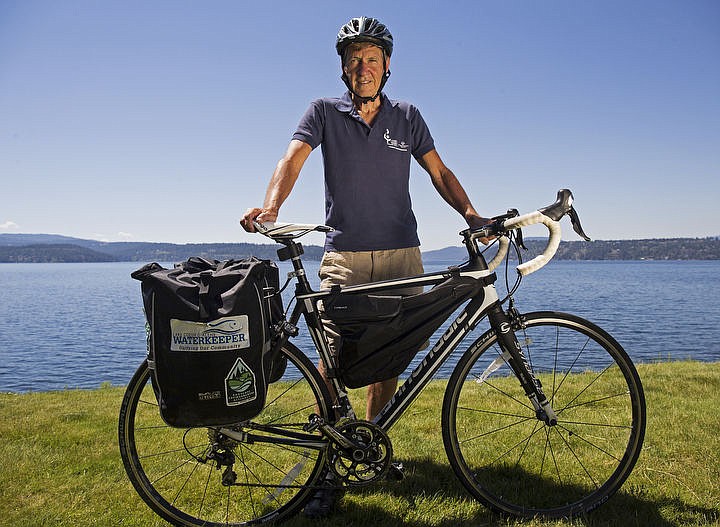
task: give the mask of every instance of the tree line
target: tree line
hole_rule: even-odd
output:
[[[180,244],[141,242],[122,242],[108,243],[78,240],[85,243],[43,243],[24,245],[3,244],[0,239],[0,263],[104,262],[123,261],[152,262],[176,262],[195,256],[220,260],[245,258],[251,255],[265,259],[277,259],[277,245],[236,243]],[[720,260],[720,238],[685,238],[605,241],[571,241],[561,242],[555,258],[565,260]],[[462,261],[467,256],[463,247],[449,247],[441,250],[424,252],[425,261]],[[532,239],[524,242],[528,249],[522,256],[525,261],[541,253],[545,246],[545,241]],[[321,260],[323,249],[318,246],[306,246],[305,257],[309,260]]]

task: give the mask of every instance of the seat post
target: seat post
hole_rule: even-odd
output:
[[[298,281],[298,286],[296,289],[299,294],[308,293],[312,291],[309,281],[307,279],[301,257],[304,252],[303,246],[290,237],[284,237],[280,238],[275,238],[277,242],[281,243],[285,246],[277,250],[278,257],[280,261],[285,261],[289,260],[293,263],[294,275]]]

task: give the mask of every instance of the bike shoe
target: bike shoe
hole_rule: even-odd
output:
[[[390,464],[388,471],[385,476],[385,479],[389,481],[402,481],[405,477],[404,471],[404,467],[402,463],[394,462]]]
[[[329,516],[334,510],[337,503],[344,494],[344,490],[340,488],[330,487],[318,489],[304,508],[304,516],[311,519],[317,519]]]

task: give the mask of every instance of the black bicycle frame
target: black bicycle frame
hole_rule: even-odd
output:
[[[494,284],[496,277],[488,268],[483,255],[478,251],[469,251],[471,261],[460,267],[452,267],[447,270],[411,277],[344,287],[341,291],[350,293],[373,292],[412,286],[435,285],[454,275],[467,276],[483,281],[483,289],[473,297],[398,390],[376,417],[373,422],[388,431],[426,386],[464,338],[488,315],[491,327],[499,333],[501,348],[510,355],[508,361],[521,382],[528,396],[537,398],[537,392],[541,387],[536,383],[513,332],[507,316],[502,309]],[[313,342],[330,375],[329,376],[337,394],[336,409],[341,416],[355,418],[355,414],[350,404],[345,386],[336,373],[336,362],[331,353],[318,307],[319,302],[331,294],[328,290],[314,291],[308,282],[301,259],[302,250],[300,245],[290,239],[281,241],[287,247],[277,252],[282,260],[292,260],[295,272],[290,275],[296,278],[296,304],[288,320],[291,328],[297,327],[300,317],[304,317]],[[288,335],[284,335],[279,347],[288,339]]]

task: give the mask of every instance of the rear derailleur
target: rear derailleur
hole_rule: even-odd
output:
[[[223,486],[233,486],[237,480],[237,475],[233,468],[236,460],[234,449],[237,445],[237,441],[221,433],[216,429],[208,428],[208,434],[210,445],[202,457],[194,456],[189,448],[185,444],[186,451],[199,462],[215,464],[215,470],[223,470],[221,482]]]

